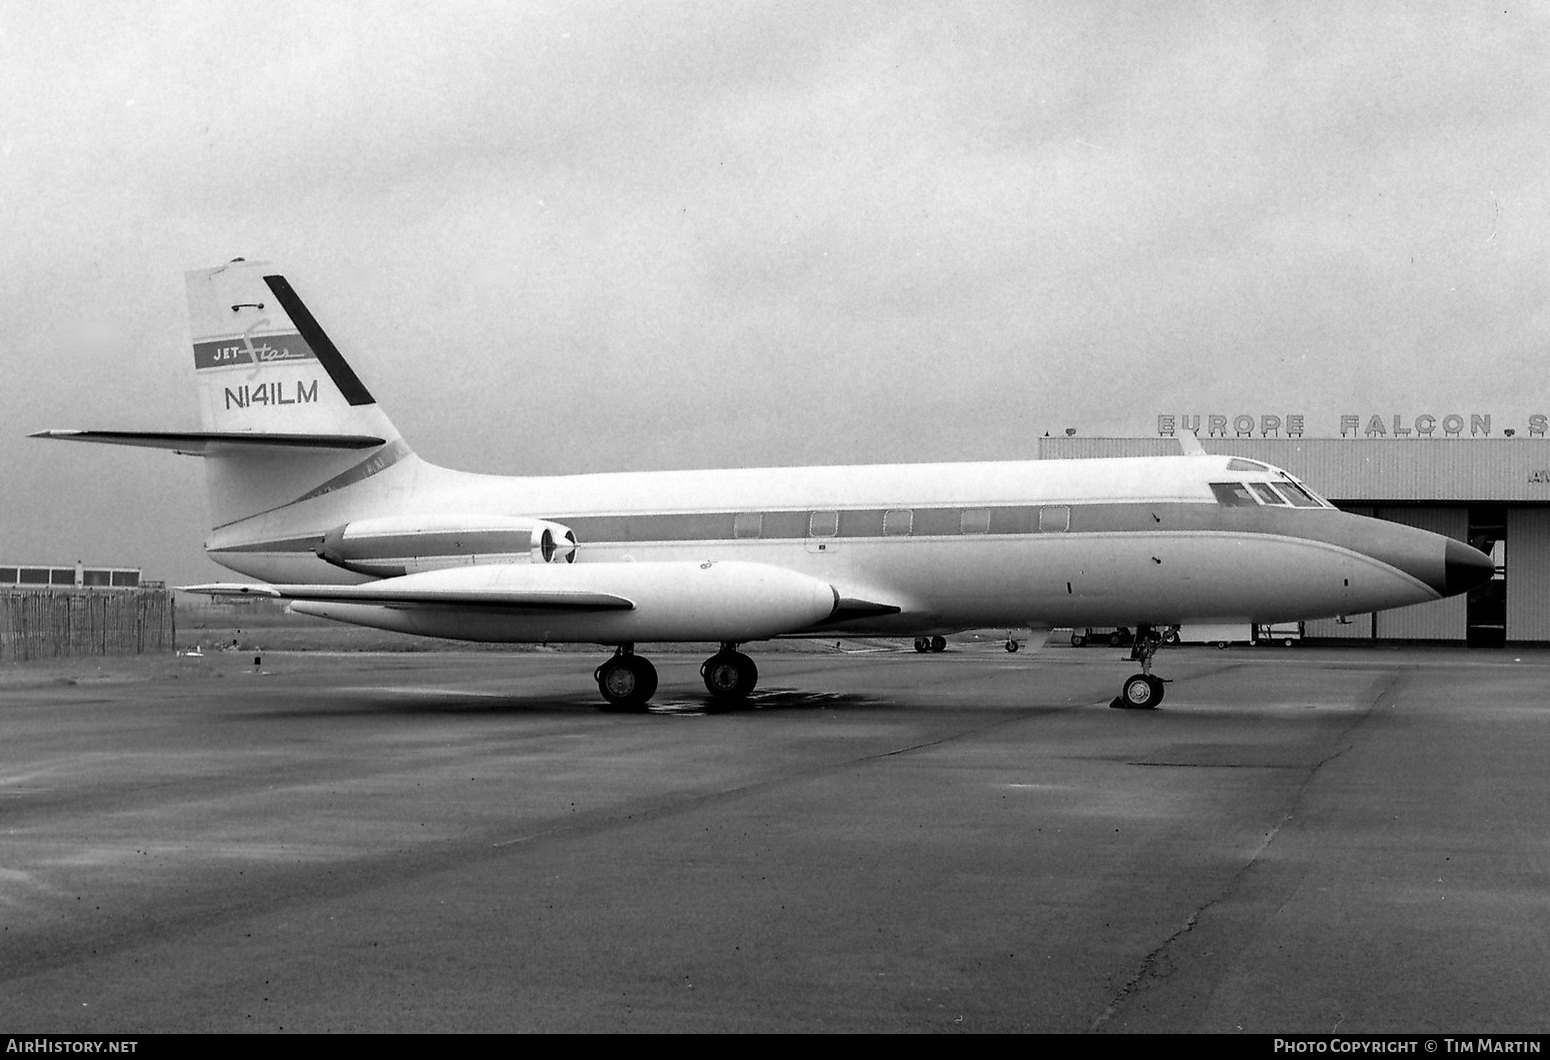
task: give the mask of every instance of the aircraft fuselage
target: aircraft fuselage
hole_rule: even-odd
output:
[[[498,534],[475,537],[482,519],[536,515],[570,530],[579,544],[570,578],[595,565],[739,561],[796,572],[833,586],[842,596],[893,605],[898,611],[823,623],[823,631],[898,635],[981,627],[1168,624],[1203,621],[1269,622],[1361,612],[1440,598],[1447,584],[1447,541],[1429,533],[1312,504],[1222,503],[1212,484],[1289,483],[1289,477],[1271,468],[1228,470],[1229,457],[1190,457],[626,473],[508,479],[448,471],[406,456],[342,491],[330,492],[217,530],[206,545],[213,559],[245,574],[279,583],[359,583],[386,575],[425,575],[471,584],[496,576],[478,569],[528,560]],[[628,636],[630,615],[546,615],[397,612],[377,616],[387,628],[482,640],[672,640],[665,632]],[[318,545],[330,528],[377,516],[401,515],[406,509],[455,514],[449,528],[358,558],[354,569],[318,557]],[[307,605],[358,623],[368,604]]]

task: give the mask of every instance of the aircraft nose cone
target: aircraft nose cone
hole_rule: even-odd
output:
[[[1492,557],[1468,545],[1456,540],[1449,540],[1446,546],[1444,562],[1444,584],[1438,587],[1445,597],[1465,592],[1487,581],[1493,576],[1495,568]]]

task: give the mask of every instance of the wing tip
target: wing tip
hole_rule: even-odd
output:
[[[240,583],[206,583],[196,585],[178,586],[174,587],[177,591],[212,596],[261,596],[271,598],[279,598],[283,595],[272,587],[254,584]]]

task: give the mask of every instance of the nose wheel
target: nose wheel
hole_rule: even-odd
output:
[[[1160,703],[1164,694],[1164,685],[1161,679],[1154,675],[1138,673],[1131,676],[1124,683],[1120,696],[1110,705],[1122,709],[1153,709]]]
[[[600,691],[607,703],[614,709],[644,711],[658,684],[657,672],[649,661],[633,654],[632,645],[622,645],[614,656],[598,667],[594,674]]]
[[[1166,631],[1141,624],[1137,630],[1130,658],[1141,663],[1143,671],[1127,678],[1123,684],[1120,695],[1110,702],[1110,707],[1118,709],[1154,709],[1164,698],[1165,685],[1162,679],[1151,673],[1151,660],[1165,639]]]

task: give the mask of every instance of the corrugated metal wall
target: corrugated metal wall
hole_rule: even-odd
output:
[[[1465,641],[1467,634],[1467,596],[1462,594],[1441,600],[1377,613],[1375,635],[1381,639],[1416,639]],[[1379,508],[1375,514],[1379,518],[1427,530],[1460,540],[1467,540],[1469,525],[1468,510],[1463,508],[1411,508]]]
[[[1346,616],[1350,621],[1342,624],[1336,619],[1308,620],[1304,625],[1304,636],[1308,638],[1323,638],[1357,640],[1369,640],[1373,638],[1374,616],[1370,613]]]
[[[1550,641],[1550,509],[1534,508],[1526,509],[1510,508],[1507,513],[1507,532],[1505,558],[1506,578],[1506,636],[1509,641]]]
[[[1377,440],[1332,438],[1204,438],[1201,445],[1210,453],[1244,456],[1282,467],[1303,479],[1318,492],[1334,500],[1377,502],[1387,501],[1530,502],[1550,504],[1550,438],[1506,438]],[[1179,442],[1170,438],[1118,438],[1053,437],[1038,439],[1041,459],[1179,454]]]

